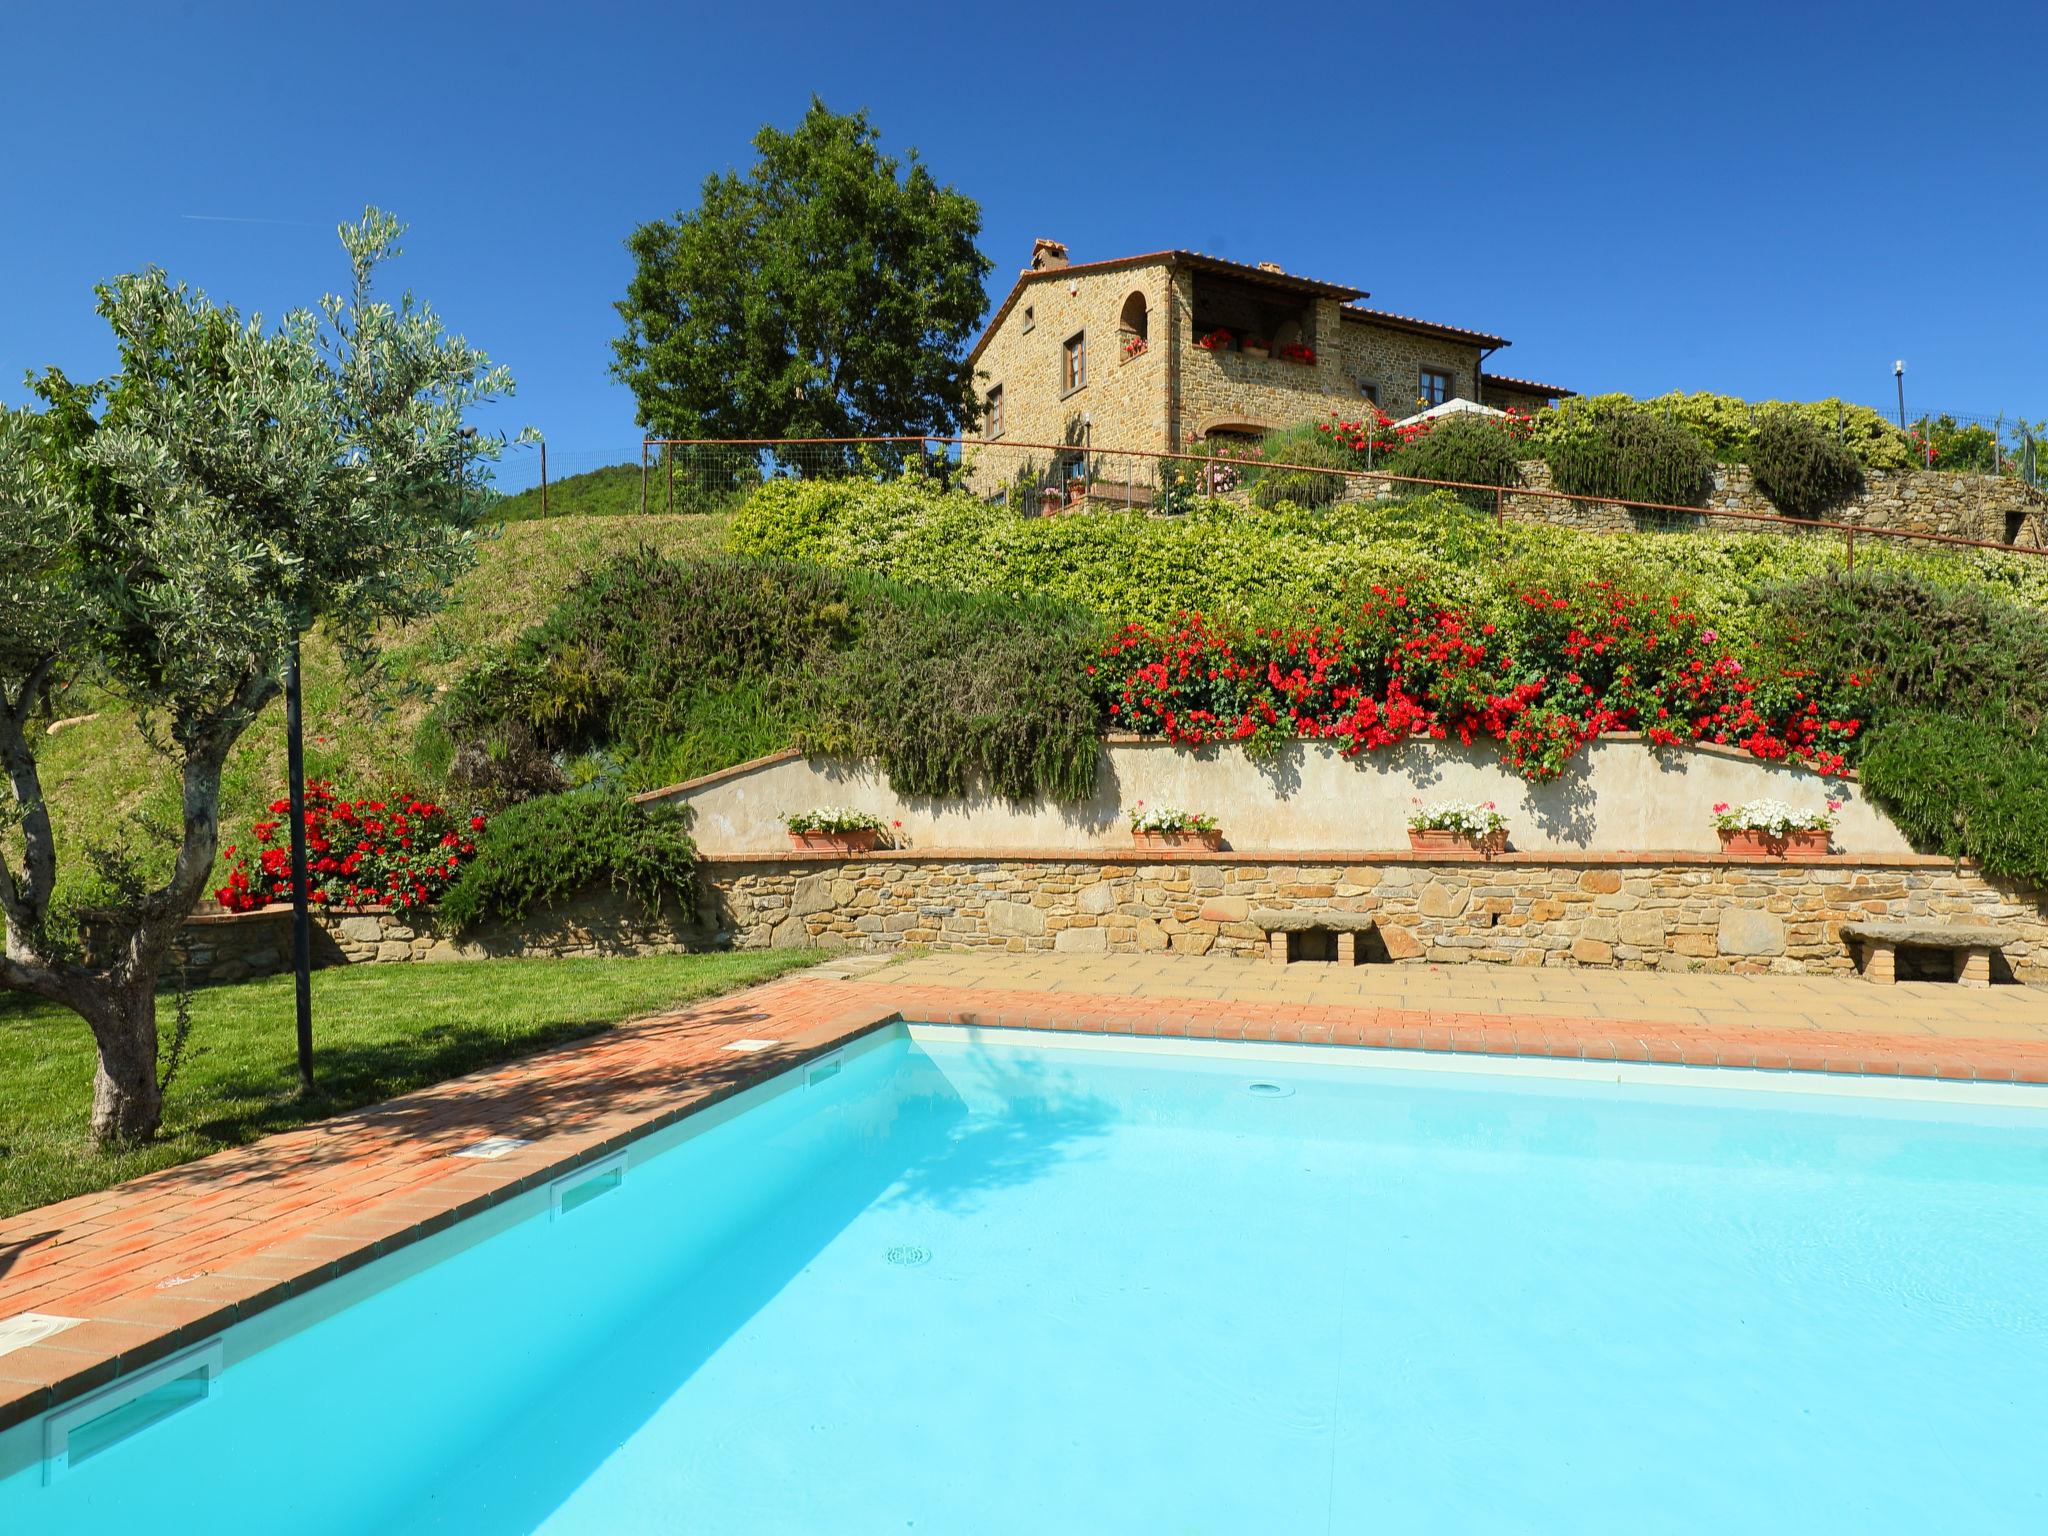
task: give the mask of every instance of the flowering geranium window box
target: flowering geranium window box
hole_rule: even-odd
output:
[[[1122,360],[1127,362],[1145,354],[1148,350],[1148,343],[1145,337],[1131,335],[1124,340],[1121,350]]]
[[[1135,847],[1146,850],[1221,849],[1222,841],[1219,825],[1214,817],[1171,807],[1146,808],[1142,801],[1130,817]]]
[[[878,844],[886,827],[881,819],[869,813],[845,807],[822,807],[786,815],[784,819],[794,848],[802,851],[844,854],[871,852]]]
[[[1408,833],[1411,850],[1420,853],[1456,853],[1475,854],[1491,858],[1506,850],[1506,821],[1492,802],[1476,803],[1452,801],[1416,802],[1418,808],[1408,819]]]
[[[1825,811],[1800,810],[1778,801],[1761,799],[1734,806],[1719,802],[1713,809],[1723,853],[1780,857],[1825,855],[1829,850],[1829,837],[1841,802],[1830,799]]]
[[[1204,349],[1213,353],[1230,350],[1234,341],[1233,334],[1226,329],[1217,329],[1202,335],[1198,340],[1197,344]]]
[[[1247,336],[1240,342],[1240,349],[1245,356],[1260,358],[1270,357],[1270,344],[1267,338]]]
[[[1278,354],[1282,360],[1304,365],[1313,365],[1316,360],[1315,350],[1306,344],[1292,343],[1281,347]]]

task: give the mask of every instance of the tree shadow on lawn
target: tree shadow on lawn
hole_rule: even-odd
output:
[[[638,1023],[615,1051],[566,1052],[542,1075],[533,1068],[532,1057],[591,1036],[620,1033],[612,1025],[568,1024],[537,1032],[514,1051],[488,1048],[484,1031],[460,1031],[423,1059],[418,1040],[340,1043],[315,1051],[317,1097],[304,1101],[282,1092],[274,1074],[226,1080],[219,1091],[248,1096],[244,1107],[174,1131],[242,1142],[198,1159],[128,1180],[123,1188],[135,1194],[200,1193],[270,1181],[287,1186],[326,1181],[326,1175],[384,1149],[410,1151],[392,1167],[364,1170],[366,1178],[437,1158],[484,1138],[508,1136],[531,1140],[578,1131],[622,1110],[654,1114],[679,1102],[679,1095],[719,1097],[788,1066],[797,1053],[790,1050],[709,1059],[684,1047],[672,1060],[649,1062],[639,1045],[651,1034],[712,1035],[762,1017],[752,1004],[693,1006],[687,1015]]]
[[[176,1130],[230,1147],[494,1067],[506,1066],[567,1043],[608,1033],[619,1026],[616,1020],[592,1019],[548,1025],[511,1043],[491,1027],[438,1023],[404,1039],[322,1042],[316,1037],[313,1059],[314,1089],[310,1096],[299,1097],[291,1061],[216,1077],[208,1086],[208,1099],[226,1102],[201,1120],[179,1122]]]

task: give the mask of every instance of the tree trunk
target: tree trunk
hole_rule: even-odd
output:
[[[90,1009],[83,1009],[98,1048],[91,1122],[92,1135],[101,1145],[134,1144],[153,1139],[161,1121],[162,1097],[157,1078],[158,1044],[153,976],[148,980],[110,984],[92,996]]]

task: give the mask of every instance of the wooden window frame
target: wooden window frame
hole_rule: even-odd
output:
[[[1086,333],[1085,328],[1068,337],[1061,345],[1059,366],[1061,386],[1060,397],[1064,399],[1085,388],[1088,382]]]
[[[1450,369],[1425,365],[1418,368],[1418,395],[1425,403],[1426,408],[1445,403],[1452,398],[1455,385],[1455,373]],[[1432,378],[1442,380],[1442,394],[1440,398],[1432,398],[1428,382]]]
[[[1002,385],[998,384],[990,388],[987,394],[988,408],[988,417],[985,427],[985,437],[990,441],[1001,437],[1005,430],[1003,406],[1004,393]]]

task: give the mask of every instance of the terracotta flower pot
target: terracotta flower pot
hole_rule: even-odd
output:
[[[1200,849],[1212,851],[1221,850],[1222,840],[1220,829],[1205,830],[1159,831],[1133,830],[1134,845],[1140,850],[1187,850]]]
[[[1411,850],[1420,853],[1452,853],[1477,854],[1490,858],[1504,851],[1506,846],[1506,829],[1497,829],[1484,835],[1453,829],[1411,829],[1408,833]]]
[[[845,855],[864,853],[875,849],[880,833],[873,827],[842,832],[789,832],[793,848],[810,852],[835,853]]]
[[[1780,857],[1793,856],[1810,857],[1829,853],[1829,829],[1790,830],[1781,838],[1760,829],[1719,829],[1719,835],[1723,853]]]

